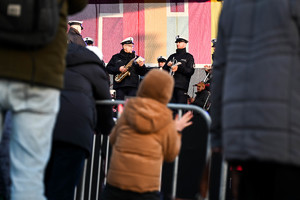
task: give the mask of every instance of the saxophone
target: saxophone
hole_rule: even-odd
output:
[[[126,71],[121,73],[117,75],[116,75],[114,80],[118,83],[122,81],[126,76],[130,76],[129,68],[131,67],[136,58],[136,54],[135,57],[128,62],[124,68],[127,69]]]

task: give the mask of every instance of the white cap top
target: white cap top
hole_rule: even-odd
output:
[[[83,23],[83,21],[71,20],[73,21],[69,21],[68,23],[69,25],[74,24],[78,24],[82,25]]]
[[[188,43],[188,39],[185,38],[185,37],[178,35],[175,37],[176,42],[175,40],[175,43],[179,42],[183,42]]]
[[[160,61],[164,61],[165,62],[167,60],[166,57],[162,56],[160,56],[156,58],[158,59],[156,60]]]
[[[93,44],[94,42],[94,40],[90,37],[85,37],[84,40],[86,43],[90,43]]]
[[[129,37],[125,39],[119,44],[123,44],[121,45],[126,44],[134,44],[134,41],[132,37]]]

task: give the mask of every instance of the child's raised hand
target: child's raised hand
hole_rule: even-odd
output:
[[[192,123],[192,121],[189,121],[192,119],[193,115],[191,111],[187,111],[189,112],[186,112],[179,120],[178,113],[175,118],[176,129],[179,133],[180,132],[186,127],[191,125]]]

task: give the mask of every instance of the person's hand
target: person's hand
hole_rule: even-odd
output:
[[[173,64],[170,60],[167,64],[167,66],[171,67]]]
[[[172,71],[175,72],[178,70],[178,65],[173,65],[172,67]]]
[[[205,65],[204,68],[207,69],[212,69],[212,66],[210,65]]]
[[[194,102],[195,98],[189,97],[187,101],[188,104],[190,104]]]
[[[175,118],[176,129],[179,133],[180,132],[186,127],[191,125],[192,123],[192,121],[189,121],[192,119],[193,115],[191,111],[186,112],[179,120],[179,118],[178,113]]]
[[[212,66],[210,65],[205,65],[204,67],[205,71],[207,71],[209,74],[212,70]]]
[[[121,71],[122,73],[127,71],[128,70],[124,67],[126,66],[121,66],[119,69],[120,73]]]

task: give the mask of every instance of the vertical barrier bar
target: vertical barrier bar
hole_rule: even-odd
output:
[[[174,163],[173,179],[172,192],[172,200],[175,199],[176,199],[176,193],[177,185],[178,169],[179,160],[179,156],[180,155],[176,156]],[[179,120],[182,116],[182,109],[179,109],[178,112]]]
[[[221,180],[220,189],[220,195],[219,199],[221,200],[225,200],[226,194],[227,177],[228,168],[228,164],[225,160],[223,155],[222,161],[221,174],[220,180],[221,178],[220,182]]]
[[[96,200],[98,200],[99,196],[100,180],[101,176],[100,178],[101,170],[102,163],[101,156],[102,152],[101,151],[101,147],[100,149],[99,158],[99,162],[97,163],[99,163],[98,167],[97,182],[96,198]],[[103,142],[103,138],[104,138],[102,134],[101,136],[101,140],[100,144],[102,147]]]
[[[76,200],[77,192],[77,187],[75,187],[74,196],[73,200]]]
[[[95,147],[96,136],[94,133],[93,140],[93,144],[92,151],[91,162],[90,171],[89,184],[88,199],[89,200],[91,199],[91,192],[92,186],[93,170],[94,163]]]
[[[108,169],[108,165],[109,153],[109,135],[107,138],[106,154],[106,160],[107,158],[105,165],[105,173],[104,184],[106,184],[106,177]]]
[[[81,193],[80,200],[84,200],[85,186],[86,175],[87,165],[88,159],[85,159],[84,168],[82,178],[83,184],[82,182]]]

